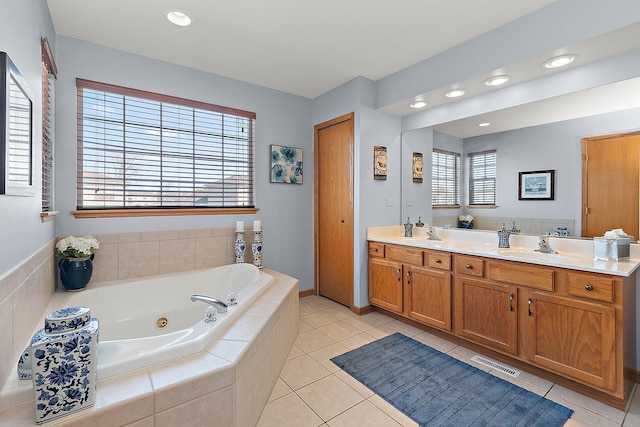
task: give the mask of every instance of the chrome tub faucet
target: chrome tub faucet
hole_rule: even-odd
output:
[[[191,301],[194,302],[199,301],[215,307],[218,314],[227,313],[228,305],[220,300],[215,298],[203,295],[197,295],[193,294],[195,295],[191,295]]]

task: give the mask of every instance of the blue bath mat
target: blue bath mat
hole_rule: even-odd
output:
[[[331,359],[338,366],[422,426],[534,426],[545,427],[562,426],[572,414],[572,410],[458,360],[401,334],[396,333]]]

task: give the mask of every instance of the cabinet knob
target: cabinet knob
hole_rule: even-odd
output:
[[[593,291],[594,287],[590,284],[586,284],[585,289],[585,290],[589,291]]]
[[[435,263],[439,264],[442,263],[441,259],[435,259]]]
[[[377,253],[378,251],[377,247],[376,249],[375,247],[373,250],[374,253]]]
[[[466,269],[470,269],[469,270],[473,268],[474,267],[470,264],[467,264],[465,265]]]

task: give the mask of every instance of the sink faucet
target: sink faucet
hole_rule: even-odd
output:
[[[437,235],[433,226],[429,226],[427,230],[427,234],[428,240],[441,240],[438,235]]]
[[[215,298],[207,296],[201,295],[195,295],[195,294],[190,297],[192,302],[200,301],[212,306],[215,306],[218,313],[226,313],[228,308],[227,304]]]
[[[536,249],[537,252],[544,253],[558,253],[552,249],[549,244],[549,237],[551,237],[547,234],[544,234],[540,236],[539,245],[539,249]]]
[[[509,230],[511,234],[519,234],[520,232],[520,230],[516,228],[516,226],[515,221],[513,221],[511,229]]]

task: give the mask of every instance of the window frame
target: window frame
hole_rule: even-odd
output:
[[[259,210],[255,207],[255,137],[254,127],[256,116],[254,112],[242,110],[146,91],[78,78],[76,82],[78,101],[77,123],[78,127],[77,136],[78,162],[77,169],[78,192],[82,192],[82,164],[84,143],[83,138],[83,90],[87,89],[125,97],[141,98],[149,101],[169,104],[176,106],[189,108],[245,118],[250,121],[247,150],[248,148],[247,160],[249,164],[249,180],[247,186],[250,192],[251,204],[246,206],[199,206],[195,205],[167,206],[149,206],[93,207],[87,206],[82,208],[80,194],[78,194],[78,207],[72,213],[76,218],[158,216],[205,215],[248,214],[255,213]],[[159,129],[165,129],[161,125]]]
[[[54,188],[54,167],[53,156],[54,152],[55,118],[54,102],[55,92],[55,80],[57,79],[58,69],[47,37],[41,37],[42,89],[42,183],[41,218],[44,220],[55,215],[57,212],[53,210],[55,205]]]
[[[461,198],[461,157],[460,153],[453,152],[434,148],[432,151],[432,208],[435,209],[460,208]],[[445,155],[449,160],[453,160],[454,177],[452,189],[449,184],[452,180],[445,175],[444,177],[435,176],[437,166],[434,162],[438,155]],[[434,203],[435,192],[433,187],[442,182],[445,182],[445,198],[448,200],[454,199],[454,203],[448,203],[438,204]]]
[[[468,153],[469,165],[468,193],[469,199],[468,207],[473,208],[497,208],[497,150],[493,149],[479,152]],[[478,182],[480,181],[493,181],[492,192],[485,191],[479,192],[483,199],[487,200],[487,194],[489,197],[489,202],[484,202],[476,197],[474,190],[475,187],[474,182]],[[478,158],[482,156],[483,158],[482,162],[484,172],[480,177],[474,180],[474,165],[478,162],[474,162],[474,158]],[[493,157],[493,166],[486,166],[491,164],[487,160],[488,157]]]

